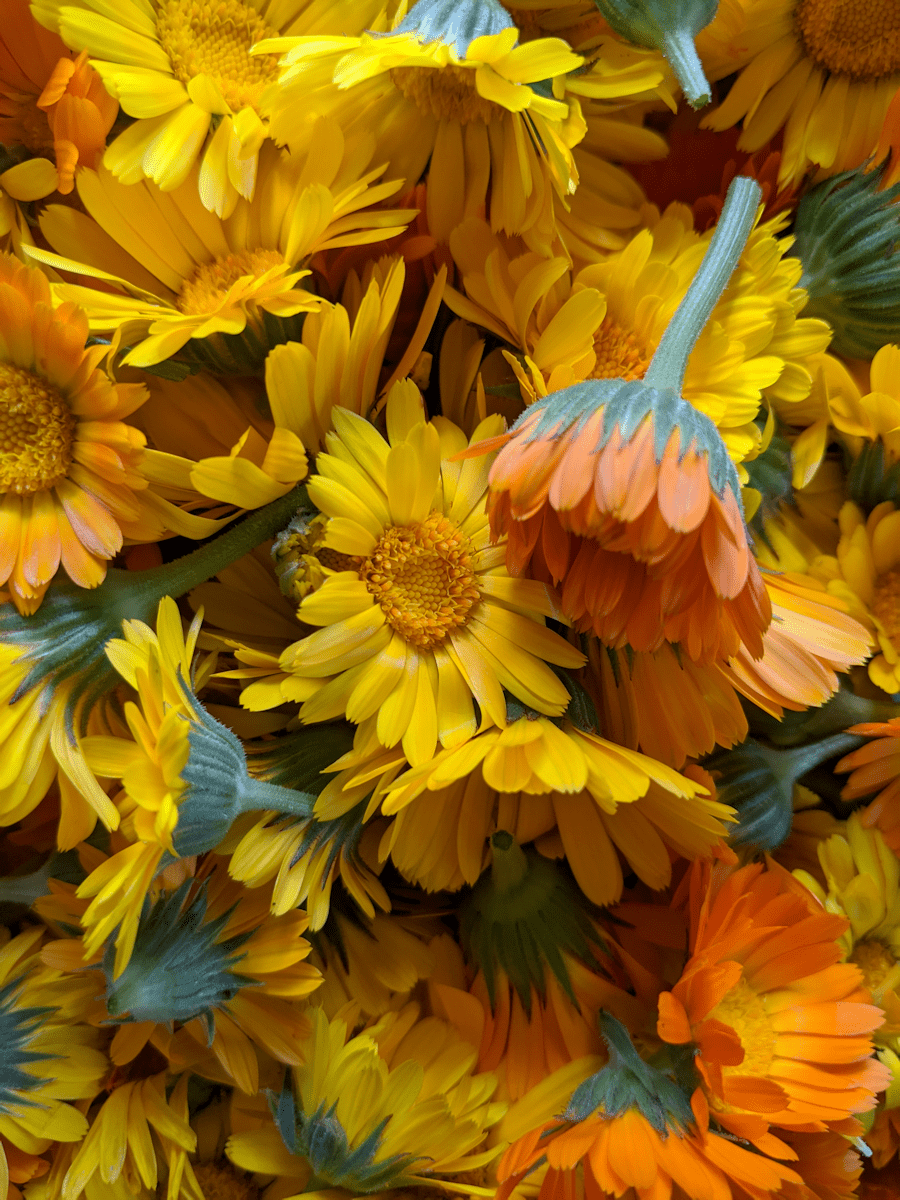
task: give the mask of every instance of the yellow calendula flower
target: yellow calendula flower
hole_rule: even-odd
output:
[[[306,0],[293,0],[277,5],[268,0],[228,0],[210,7],[195,0],[126,0],[113,7],[101,0],[36,0],[31,9],[43,25],[59,34],[70,48],[86,52],[109,92],[133,121],[107,149],[105,164],[123,183],[134,184],[147,177],[167,191],[177,188],[194,171],[193,187],[205,207],[223,217],[231,214],[239,197],[252,198],[257,181],[259,154],[268,137],[267,122],[261,114],[260,101],[264,88],[278,76],[277,61],[273,55],[252,56],[253,43],[284,33],[305,33],[310,7]],[[351,24],[360,33],[374,7],[362,4]],[[347,5],[341,9],[344,24],[351,16]]]
[[[737,0],[724,6],[698,42],[707,75],[714,80],[740,71],[722,104],[702,120],[703,126],[720,132],[744,120],[738,148],[753,153],[783,129],[780,178],[785,185],[799,184],[810,169],[829,175],[861,165],[877,148],[889,105],[900,86],[900,12],[893,0],[875,0],[862,6],[837,0]]]
[[[859,968],[874,1003],[885,1010],[885,1023],[875,1035],[877,1041],[897,1051],[900,1047],[900,891],[900,861],[877,828],[867,828],[858,813],[852,813],[842,830],[819,843],[818,856],[825,879],[825,887],[803,870],[793,872],[820,899],[826,910],[847,918],[849,926],[839,941],[845,959]]]
[[[32,927],[13,939],[5,929],[0,930],[0,1142],[0,1191],[5,1196],[9,1179],[6,1145],[11,1156],[22,1157],[42,1154],[54,1143],[79,1143],[88,1131],[88,1121],[69,1101],[91,1100],[99,1091],[109,1068],[97,1031],[83,1023],[87,1004],[82,988],[66,989],[61,972],[42,966],[39,956],[43,930]]]
[[[726,832],[733,810],[708,798],[706,788],[651,758],[618,745],[568,720],[553,720],[511,703],[509,724],[485,730],[462,745],[441,750],[430,760],[397,776],[397,764],[385,765],[374,744],[363,742],[333,765],[342,770],[320,793],[315,812],[321,820],[334,819],[368,797],[367,816],[380,813],[393,819],[381,840],[380,856],[389,857],[406,877],[430,890],[457,889],[478,879],[486,862],[488,839],[499,830],[507,830],[520,842],[532,842],[552,858],[564,854],[581,889],[595,904],[610,904],[619,898],[623,884],[622,858],[649,887],[662,888],[670,881],[671,859],[668,846],[689,859],[707,853]]]
[[[33,256],[53,267],[109,283],[109,290],[56,283],[55,297],[85,304],[93,334],[117,334],[122,346],[131,348],[122,361],[133,366],[153,365],[183,350],[194,363],[224,374],[251,374],[261,365],[270,346],[300,337],[300,314],[321,308],[323,301],[299,284],[310,275],[306,265],[313,254],[327,248],[373,242],[402,231],[415,210],[373,208],[398,190],[398,182],[378,182],[384,168],[366,171],[367,151],[344,137],[334,121],[324,119],[315,123],[306,154],[283,156],[271,145],[263,150],[261,181],[251,200],[241,199],[227,219],[205,210],[199,201],[195,174],[169,193],[149,181],[125,187],[106,167],[78,174],[77,191],[86,212],[53,204],[42,212],[42,233],[55,253],[35,251]]]
[[[713,233],[697,234],[688,207],[674,203],[656,224],[634,236],[624,249],[574,273],[565,258],[511,253],[483,222],[469,221],[457,230],[449,243],[462,275],[464,292],[447,289],[447,304],[461,317],[489,330],[525,357],[525,369],[517,370],[526,397],[555,392],[587,379],[642,379],[666,328],[690,284]],[[735,463],[757,454],[762,438],[755,421],[764,395],[795,403],[807,394],[813,381],[804,364],[806,356],[824,349],[831,335],[825,322],[798,317],[805,294],[797,287],[802,269],[798,260],[786,257],[790,239],[776,239],[785,222],[783,215],[753,229],[737,266],[688,359],[682,396],[714,422]]]
[[[304,145],[309,112],[329,112],[348,132],[361,127],[376,131],[378,159],[411,182],[420,179],[430,159],[428,222],[432,235],[444,242],[458,222],[487,203],[492,226],[549,245],[554,236],[554,196],[565,198],[577,182],[571,150],[585,131],[576,103],[556,99],[547,86],[536,86],[578,68],[584,60],[559,39],[547,38],[519,45],[517,28],[497,0],[464,0],[451,6],[439,0],[420,0],[390,30],[383,24],[378,32],[346,37],[346,26],[334,27],[333,35],[267,39],[255,48],[262,53],[281,52],[283,69],[277,85],[267,89],[263,102],[273,136],[293,147]]]
[[[358,1195],[397,1187],[440,1187],[444,1178],[479,1169],[497,1156],[497,1148],[483,1149],[488,1130],[503,1116],[506,1105],[492,1101],[497,1082],[493,1073],[472,1074],[478,1054],[448,1024],[435,1018],[422,1018],[417,1004],[410,1004],[350,1037],[346,1019],[328,1020],[321,1008],[310,1011],[314,1032],[303,1046],[304,1062],[286,1082],[278,1102],[277,1123],[230,1136],[226,1151],[231,1161],[242,1168],[300,1180],[297,1191],[339,1187]]]
[[[841,536],[835,556],[819,556],[809,571],[828,586],[828,590],[845,602],[853,615],[874,633],[878,651],[867,665],[870,680],[890,695],[900,692],[900,514],[890,500],[877,505],[867,518],[857,505],[848,500],[839,513]]]
[[[343,715],[356,723],[377,713],[377,735],[387,748],[401,743],[409,762],[429,761],[437,743],[455,745],[476,733],[475,700],[496,725],[506,725],[505,689],[539,711],[560,716],[569,702],[569,693],[547,664],[577,668],[584,660],[581,653],[544,626],[543,617],[558,615],[554,594],[546,585],[506,574],[504,546],[492,546],[485,507],[489,459],[452,461],[469,443],[462,431],[441,417],[426,423],[418,390],[409,383],[395,385],[387,401],[387,440],[359,416],[337,408],[332,413],[334,427],[308,486],[309,499],[329,518],[323,546],[345,557],[346,567],[331,574],[298,607],[299,620],[321,628],[283,651],[281,666],[300,678],[334,677],[301,706],[303,721],[324,721]],[[500,418],[490,418],[477,428],[473,441],[501,432]]]

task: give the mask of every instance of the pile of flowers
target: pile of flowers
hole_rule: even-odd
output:
[[[0,7],[0,1200],[251,1200],[468,1197],[502,1200],[884,1200],[900,1194],[900,19],[895,0],[2,0]]]

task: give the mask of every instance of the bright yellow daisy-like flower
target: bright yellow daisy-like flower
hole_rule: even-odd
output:
[[[252,44],[284,32],[304,32],[307,0],[276,4],[269,0],[227,0],[211,8],[193,0],[125,0],[117,7],[99,0],[38,0],[31,6],[40,23],[59,33],[69,47],[86,52],[109,92],[134,121],[108,148],[105,165],[124,183],[132,184],[149,177],[166,192],[178,187],[194,171],[193,187],[206,207],[223,218],[232,212],[239,197],[252,198],[257,181],[259,153],[269,134],[260,110],[260,98],[266,86],[278,76],[277,60],[271,55],[250,56]],[[373,6],[362,5],[352,21],[360,32]],[[349,19],[349,5],[342,6],[342,17]]]
[[[720,9],[720,14],[704,32],[700,45],[707,74],[715,80],[741,70],[721,106],[703,119],[703,126],[720,132],[744,120],[738,148],[752,153],[784,129],[780,179],[786,185],[799,184],[810,169],[829,175],[859,166],[877,149],[889,106],[900,85],[900,14],[893,0],[876,0],[863,6],[838,0],[741,0]]]
[[[578,182],[570,149],[585,132],[576,103],[557,99],[540,83],[578,68],[584,60],[557,38],[518,43],[518,30],[497,0],[466,0],[450,6],[441,0],[421,0],[388,32],[348,37],[344,28],[334,28],[334,36],[290,37],[263,41],[257,52],[283,52],[283,70],[277,85],[267,90],[262,102],[274,137],[293,147],[304,143],[310,113],[329,112],[345,129],[367,128],[376,130],[378,159],[411,182],[420,179],[429,161],[428,220],[432,235],[443,242],[457,223],[487,203],[493,228],[523,234],[545,247],[554,239],[554,195],[564,198]]]
[[[732,809],[707,798],[705,788],[661,763],[572,725],[529,712],[509,721],[505,728],[491,728],[458,747],[441,750],[434,758],[392,780],[374,753],[370,758],[356,750],[334,764],[345,768],[321,793],[315,809],[320,820],[337,817],[373,789],[373,777],[379,780],[367,809],[395,818],[382,839],[380,855],[390,857],[405,876],[432,890],[475,884],[485,865],[488,839],[501,828],[522,842],[536,840],[537,847],[553,857],[564,854],[582,890],[596,904],[607,905],[619,898],[623,884],[622,858],[650,888],[666,887],[671,873],[670,847],[689,859],[707,853],[726,832]]]
[[[860,813],[851,813],[842,834],[834,834],[819,844],[818,855],[826,883],[825,887],[805,871],[794,872],[829,911],[848,918],[849,926],[839,940],[846,960],[858,966],[874,1003],[885,1010],[885,1023],[874,1035],[878,1043],[900,1050],[900,890],[900,861],[877,828],[867,828]]]
[[[326,437],[328,453],[317,456],[318,474],[308,482],[309,498],[328,518],[324,547],[345,557],[346,569],[336,571],[299,604],[299,620],[322,628],[284,650],[282,668],[302,678],[332,678],[299,710],[303,721],[321,721],[344,715],[356,723],[377,713],[377,735],[388,748],[401,742],[409,762],[428,762],[437,743],[455,745],[476,733],[474,699],[497,726],[506,725],[505,689],[539,711],[559,716],[569,703],[568,691],[546,663],[575,668],[584,662],[581,653],[544,626],[542,617],[557,615],[555,596],[543,583],[509,578],[504,565],[505,547],[491,545],[485,502],[489,459],[454,463],[453,456],[469,444],[463,432],[442,417],[426,423],[416,385],[397,384],[387,400],[387,441],[364,419],[338,408],[331,414],[337,432]],[[480,424],[474,440],[500,432],[499,417]]]
[[[96,346],[84,349],[90,327],[86,314],[71,301],[54,309],[50,286],[44,274],[5,255],[0,257],[0,286],[5,300],[0,321],[0,421],[3,432],[0,455],[0,580],[21,612],[33,613],[60,567],[79,586],[92,589],[104,580],[108,562],[121,550],[125,538],[146,542],[158,540],[178,512],[152,493],[140,469],[145,437],[125,420],[146,400],[146,390],[138,384],[116,384],[99,368],[108,348]]]
[[[475,1171],[496,1157],[497,1148],[483,1149],[487,1132],[502,1116],[506,1106],[491,1099],[498,1083],[494,1074],[472,1074],[478,1054],[447,1024],[433,1017],[421,1019],[418,1006],[411,1003],[351,1037],[345,1019],[328,1020],[320,1008],[311,1010],[313,1033],[303,1046],[304,1064],[294,1070],[293,1085],[287,1080],[279,1101],[277,1121],[253,1132],[232,1134],[226,1151],[240,1168],[302,1180],[297,1191],[337,1187],[359,1194],[406,1186],[440,1186],[444,1179]]]
[[[489,330],[526,357],[526,370],[518,372],[526,400],[589,379],[642,379],[665,330],[691,282],[713,233],[696,234],[689,208],[674,203],[656,224],[634,236],[625,249],[573,274],[564,258],[547,259],[532,253],[514,255],[480,222],[467,222],[451,237],[451,249],[462,274],[465,294],[448,288],[447,303],[458,315]],[[735,463],[759,453],[760,432],[755,422],[764,395],[794,402],[808,394],[812,381],[803,359],[826,346],[831,334],[825,322],[798,317],[806,295],[797,287],[802,269],[798,260],[785,257],[791,241],[775,237],[785,225],[783,215],[754,228],[735,270],[688,359],[681,395],[714,422]]]
[[[98,1032],[83,1023],[84,997],[81,989],[65,990],[60,972],[42,966],[39,957],[42,929],[32,927],[11,940],[6,929],[0,930],[0,1028],[3,1034],[0,1049],[0,1191],[5,1197],[12,1167],[13,1178],[29,1157],[43,1154],[53,1143],[80,1142],[89,1128],[83,1113],[67,1102],[93,1099],[109,1067],[100,1049]],[[47,1168],[32,1158],[32,1169],[36,1174]]]
[[[851,614],[873,631],[878,651],[867,666],[870,680],[890,695],[900,691],[900,513],[890,501],[877,505],[866,518],[858,506],[849,500],[840,511],[841,536],[835,557],[821,556],[812,564],[811,573],[827,585],[828,589],[848,604]]]
[[[413,211],[373,208],[397,191],[397,182],[377,183],[384,169],[365,171],[357,144],[349,143],[332,120],[316,122],[307,153],[286,157],[271,146],[264,151],[262,179],[251,200],[241,200],[228,218],[222,219],[201,206],[194,176],[168,194],[149,181],[125,187],[105,168],[80,173],[76,188],[88,215],[70,207],[49,206],[42,215],[42,233],[56,254],[36,251],[34,256],[62,270],[106,281],[110,291],[67,284],[54,285],[58,300],[76,300],[86,307],[92,333],[115,334],[129,350],[123,361],[134,366],[153,365],[184,349],[201,365],[223,373],[248,374],[260,367],[270,346],[299,336],[298,314],[318,309],[324,302],[298,285],[310,273],[304,266],[315,252],[330,247],[367,243],[401,232]]]

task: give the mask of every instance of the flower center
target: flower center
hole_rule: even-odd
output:
[[[329,520],[321,513],[311,518],[302,513],[293,520],[289,526],[277,536],[272,554],[282,593],[299,604],[305,596],[318,589],[326,580],[325,570],[337,571],[358,570],[360,560],[322,545]]]
[[[849,960],[860,968],[863,973],[865,987],[873,994],[873,999],[880,996],[885,989],[885,985],[889,987],[896,986],[900,972],[896,958],[889,948],[876,938],[856,943]],[[880,999],[876,999],[875,1003],[880,1003]]]
[[[878,619],[892,643],[896,646],[900,646],[900,569],[893,569],[879,576],[876,580],[871,608],[873,615]]]
[[[454,522],[440,513],[432,513],[423,523],[411,526],[393,526],[387,530],[358,573],[384,611],[388,622],[407,642],[424,649],[441,643],[449,632],[465,623],[471,610],[479,601],[480,595],[472,562],[471,543]]]
[[[231,110],[238,111],[247,106],[255,106],[266,84],[278,76],[277,55],[250,56],[249,51],[253,44],[278,32],[268,26],[252,3],[239,0],[159,0],[156,21],[160,45],[169,57],[174,75],[184,84],[200,75],[208,75],[214,80]]]
[[[592,378],[620,378],[627,381],[642,379],[649,365],[652,355],[648,355],[644,348],[633,333],[611,318],[607,316],[602,323],[594,338],[594,348],[597,358],[596,364],[592,372]]]
[[[868,81],[900,71],[900,7],[895,0],[868,0],[864,5],[857,0],[799,0],[795,10],[796,29],[808,55],[816,64],[835,74],[846,75],[856,80]]]
[[[282,255],[275,249],[257,249],[240,251],[216,259],[199,267],[190,279],[183,284],[177,303],[178,310],[187,315],[196,315],[214,312],[221,306],[232,286],[242,277],[261,275],[273,267],[283,265],[285,261]]]
[[[72,462],[72,451],[77,421],[61,392],[40,376],[5,363],[0,363],[0,491],[26,495],[51,488],[64,479]]]
[[[723,1074],[767,1076],[774,1056],[775,1036],[762,999],[743,978],[727,994],[709,1015],[731,1027],[739,1037],[745,1056],[742,1062],[735,1066],[722,1066]]]
[[[424,113],[464,125],[477,120],[488,124],[506,110],[480,96],[474,85],[476,73],[472,70],[451,64],[440,68],[400,67],[390,71],[391,78],[398,90]]]
[[[206,1200],[255,1200],[259,1195],[259,1190],[250,1178],[237,1170],[226,1161],[204,1161],[193,1163],[193,1170]]]

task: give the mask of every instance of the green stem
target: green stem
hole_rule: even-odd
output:
[[[307,819],[313,816],[313,809],[317,797],[313,794],[269,783],[248,775],[246,780],[241,780],[241,807],[244,812],[271,810],[283,815],[292,815]]]
[[[857,695],[848,688],[842,688],[827,702],[818,708],[808,710],[803,714],[790,714],[789,719],[782,723],[766,722],[765,734],[774,745],[786,746],[826,737],[855,725],[874,722],[887,722],[900,716],[900,707],[892,701],[871,699]]]
[[[710,103],[711,97],[711,89],[695,47],[694,40],[689,31],[683,28],[679,28],[664,34],[660,49],[674,71],[685,96],[692,108],[698,109]]]
[[[671,388],[680,394],[688,358],[740,258],[752,228],[762,193],[757,181],[740,175],[733,180],[728,190],[720,218],[699,269],[665,331],[644,378],[646,385],[662,389]]]
[[[855,750],[866,741],[862,736],[840,733],[819,741],[789,749],[769,750],[769,754],[778,755],[779,775],[783,778],[790,778],[796,781],[815,767],[831,758]]]

